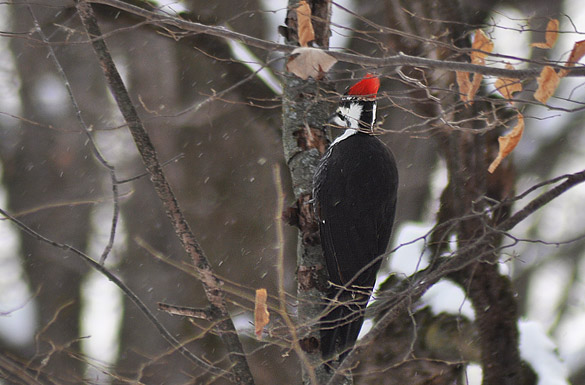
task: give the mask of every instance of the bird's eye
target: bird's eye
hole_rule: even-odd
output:
[[[344,115],[340,112],[342,111],[337,111],[337,117],[342,120],[344,120]]]

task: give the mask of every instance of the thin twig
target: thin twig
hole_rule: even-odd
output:
[[[180,116],[187,113],[195,113],[207,104],[216,100],[221,100],[220,98],[224,95],[232,91],[256,77],[260,71],[264,68],[277,61],[282,58],[276,58],[266,62],[261,68],[250,73],[250,74],[223,90],[215,93],[202,101],[183,110],[173,116]]]
[[[39,378],[38,373],[34,373],[26,364],[19,362],[5,354],[1,354],[0,357],[0,372],[5,380],[16,383],[17,378],[19,384],[33,385],[43,385],[54,384],[54,381],[46,381],[43,379]]]
[[[196,308],[180,306],[172,305],[164,303],[158,303],[158,308],[161,310],[173,315],[178,315],[190,318],[195,318],[205,320],[212,320],[213,318],[208,308]]]
[[[157,329],[162,337],[166,340],[176,349],[187,358],[196,363],[215,375],[222,376],[229,375],[229,373],[223,369],[213,366],[195,355],[185,347],[168,331],[135,293],[121,280],[105,267],[81,251],[72,246],[54,241],[40,234],[9,214],[0,207],[0,214],[13,223],[23,232],[42,242],[46,243],[52,246],[72,253],[78,257],[94,269],[103,275],[116,285],[137,307]]]
[[[126,179],[120,180],[117,181],[118,184],[123,184],[131,182],[139,179],[149,175],[149,173],[145,172]],[[179,160],[184,158],[184,153],[181,153],[177,155],[166,161],[161,164],[162,167],[164,167],[171,163],[176,162],[180,161]]]
[[[585,182],[585,170],[577,173],[562,176],[566,177],[566,181],[537,197],[527,204],[524,208],[520,210],[503,222],[496,228],[500,231],[509,231],[531,214],[571,188],[581,183]]]
[[[100,264],[104,264],[113,247],[118,223],[120,210],[119,203],[119,195],[117,179],[115,167],[109,163],[101,153],[91,134],[91,131],[87,125],[82,115],[81,110],[73,93],[69,80],[54,51],[42,29],[30,5],[28,5],[28,10],[33,20],[36,31],[39,35],[49,51],[49,55],[62,79],[67,91],[77,119],[87,137],[93,153],[98,162],[109,171],[112,186],[113,204],[113,211],[111,227],[108,241],[100,257]]]

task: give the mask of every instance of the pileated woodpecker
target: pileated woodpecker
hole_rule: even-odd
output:
[[[378,78],[368,74],[364,79],[352,86],[343,97],[329,125],[345,129],[344,133],[333,141],[320,163],[314,178],[314,205],[319,223],[321,241],[331,284],[327,309],[321,320],[321,349],[323,357],[330,361],[338,357],[340,362],[353,346],[363,323],[366,305],[371,295],[381,261],[378,257],[386,251],[393,226],[396,205],[398,174],[395,160],[391,152],[373,133],[376,116],[376,96],[380,83]]]

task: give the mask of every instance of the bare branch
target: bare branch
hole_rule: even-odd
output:
[[[49,383],[39,378],[38,374],[31,372],[30,368],[28,368],[23,364],[3,354],[0,357],[0,372],[3,378],[9,381],[15,381],[16,378],[18,378],[18,383],[29,385],[44,385]]]
[[[470,72],[490,76],[507,77],[520,79],[537,77],[545,63],[539,63],[533,68],[521,70],[490,67],[463,62],[459,62],[444,60],[430,59],[423,57],[418,57],[402,54],[380,58],[326,50],[325,52],[340,61],[375,68],[409,66]],[[117,0],[88,0],[92,3],[108,5],[160,24],[179,28],[183,30],[212,35],[238,41],[244,44],[269,51],[276,51],[290,54],[297,46],[281,44],[257,38],[217,26],[211,26],[185,20],[164,14],[157,13]],[[556,69],[565,69],[569,71],[568,76],[585,76],[585,67],[565,67],[546,63]]]
[[[23,232],[42,242],[46,243],[52,246],[72,253],[82,260],[92,268],[102,274],[122,290],[122,291],[137,307],[157,329],[161,336],[183,355],[206,370],[215,375],[222,376],[229,375],[229,373],[223,369],[213,366],[196,356],[175,338],[160,322],[139,297],[116,276],[105,267],[81,251],[70,245],[54,241],[38,233],[17,219],[1,208],[0,209],[0,214],[13,223]]]
[[[497,229],[501,231],[509,231],[522,221],[527,217],[554,199],[578,184],[585,182],[585,170],[580,172],[564,176],[566,181],[539,196],[533,200],[522,209],[500,224]]]
[[[216,330],[228,350],[228,355],[232,364],[233,381],[240,384],[250,384],[254,383],[242,346],[228,312],[225,300],[225,294],[220,287],[221,283],[214,275],[208,260],[190,228],[163,171],[154,147],[138,115],[104,40],[100,38],[102,34],[90,4],[85,2],[77,2],[77,8],[89,38],[98,38],[92,41],[92,45],[100,63],[110,89],[127,124],[145,165],[150,175],[156,192],[164,206],[173,227],[183,247],[194,263],[215,317],[218,321]]]

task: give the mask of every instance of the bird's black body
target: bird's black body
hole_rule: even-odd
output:
[[[330,279],[333,284],[328,295],[330,301],[321,320],[321,348],[323,357],[329,360],[338,354],[340,361],[354,345],[364,320],[365,309],[373,288],[381,261],[378,257],[386,251],[393,226],[396,205],[398,174],[394,157],[388,148],[376,137],[355,129],[372,129],[375,118],[375,100],[357,100],[362,105],[351,110],[346,103],[353,98],[346,97],[340,104],[335,122],[345,125],[346,132],[332,144],[322,159],[314,178],[314,203],[319,223],[321,242]],[[359,111],[359,117],[348,117],[352,112]]]
[[[394,158],[386,146],[377,138],[368,134],[357,132],[333,145],[323,159],[315,178],[315,201],[319,223],[322,247],[324,252],[329,278],[333,284],[329,296],[332,301],[338,295],[337,301],[346,303],[336,307],[331,303],[322,320],[321,343],[323,356],[327,358],[351,348],[357,338],[363,322],[365,308],[372,291],[381,260],[373,261],[386,251],[393,226],[396,203],[398,176]],[[358,273],[372,262],[373,264],[358,275]],[[339,291],[340,287],[348,285],[347,290]]]

